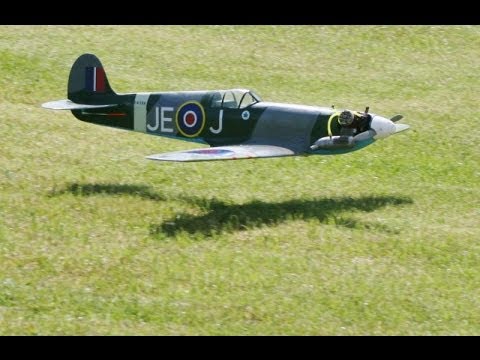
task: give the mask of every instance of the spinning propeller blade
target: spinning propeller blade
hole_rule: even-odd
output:
[[[395,115],[389,119],[393,122],[396,122],[402,119],[403,117],[403,115],[398,114],[396,115]]]

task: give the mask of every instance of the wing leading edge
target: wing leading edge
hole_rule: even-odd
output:
[[[172,161],[187,162],[200,161],[223,160],[249,159],[254,158],[282,157],[296,155],[294,151],[283,147],[268,145],[237,145],[233,146],[226,146],[188,150],[152,155],[146,157],[147,159],[161,161]]]

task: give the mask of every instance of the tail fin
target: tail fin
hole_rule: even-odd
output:
[[[83,54],[73,63],[70,73],[68,83],[68,99],[77,104],[84,104],[99,105],[112,103],[117,95],[111,88],[103,67],[99,59],[94,54]]]
[[[73,63],[70,73],[68,83],[68,99],[47,102],[42,104],[43,108],[55,110],[71,110],[73,115],[79,120],[91,123],[129,130],[134,130],[134,120],[131,106],[134,102],[135,94],[131,94],[117,95],[110,86],[102,65],[97,57],[91,54],[83,54]]]

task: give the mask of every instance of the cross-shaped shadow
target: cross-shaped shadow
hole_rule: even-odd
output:
[[[412,198],[386,195],[377,196],[341,197],[287,200],[282,202],[270,202],[258,200],[241,204],[229,203],[215,199],[187,196],[171,196],[167,197],[152,190],[149,186],[140,184],[128,184],[74,183],[67,185],[64,189],[51,191],[49,195],[54,196],[69,193],[80,196],[89,196],[99,194],[136,196],[144,199],[156,201],[165,201],[172,199],[182,201],[199,210],[201,214],[195,215],[188,212],[180,213],[174,217],[157,224],[151,224],[149,230],[152,235],[163,233],[169,236],[173,236],[180,232],[186,232],[192,234],[201,234],[209,236],[223,232],[235,232],[262,226],[279,224],[289,220],[306,220],[315,219],[321,223],[333,224],[351,228],[369,228],[387,232],[396,232],[382,224],[363,221],[352,218],[350,213],[354,211],[361,212],[371,212],[381,207],[413,204]]]

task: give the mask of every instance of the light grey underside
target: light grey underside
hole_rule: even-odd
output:
[[[291,150],[296,154],[306,152],[309,148],[311,131],[319,114],[319,110],[313,107],[295,105],[269,104],[268,108],[264,111],[258,121],[250,139],[243,144],[280,146]]]
[[[147,156],[147,159],[161,161],[177,161],[184,162],[201,161],[224,160],[249,159],[256,158],[281,157],[296,155],[289,149],[282,147],[267,145],[237,145],[235,146],[224,146],[220,147],[195,149],[167,153],[157,154]]]

